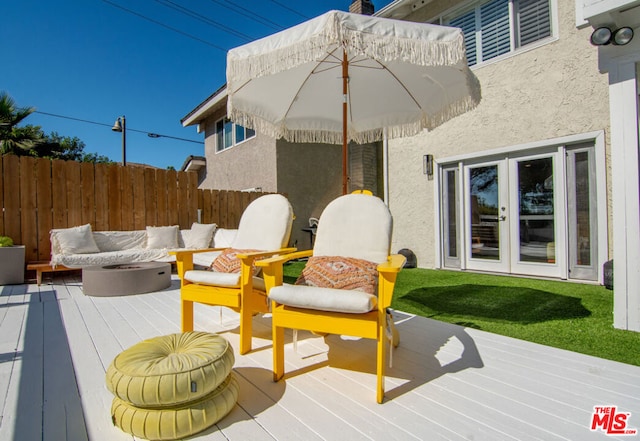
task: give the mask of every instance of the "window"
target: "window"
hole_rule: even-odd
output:
[[[215,128],[216,138],[216,152],[222,151],[234,146],[254,136],[255,136],[255,131],[236,124],[231,122],[227,117],[216,122]]]
[[[450,26],[458,27],[463,30],[469,65],[474,65],[489,60],[545,38],[551,36],[551,0],[492,0],[480,4],[459,14],[444,18],[443,22]]]

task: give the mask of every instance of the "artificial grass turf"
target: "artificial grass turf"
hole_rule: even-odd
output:
[[[442,270],[404,269],[398,274],[392,308],[417,315],[567,350],[640,366],[640,333],[613,328],[613,292],[603,286],[508,276],[502,276]],[[305,262],[294,262],[285,267],[285,281],[292,284],[303,268]]]

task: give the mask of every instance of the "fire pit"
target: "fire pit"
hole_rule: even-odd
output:
[[[139,294],[157,291],[168,288],[171,284],[171,267],[170,263],[154,262],[137,263],[86,267],[82,269],[83,291],[85,295],[94,296],[117,296]]]

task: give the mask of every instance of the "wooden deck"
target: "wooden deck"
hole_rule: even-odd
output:
[[[238,403],[232,412],[212,428],[192,438],[199,440],[484,440],[547,440],[640,439],[640,435],[615,437],[590,429],[594,406],[616,406],[619,412],[629,412],[628,428],[640,428],[640,367],[612,362],[396,312],[402,343],[393,353],[393,367],[388,371],[386,401],[381,405],[375,404],[374,342],[332,336],[324,338],[301,332],[297,355],[289,343],[287,347],[285,380],[274,384],[271,373],[270,317],[255,316],[254,351],[245,356],[236,355],[235,369],[241,388]],[[106,390],[104,377],[107,366],[119,352],[143,339],[179,331],[179,285],[175,278],[170,289],[156,293],[118,297],[85,297],[79,277],[59,275],[41,284],[0,286],[0,440],[45,440],[129,440],[134,439],[113,426],[110,417],[111,394]],[[196,329],[222,333],[237,348],[238,341],[237,316],[225,309],[220,323],[220,308],[200,306],[195,308]]]

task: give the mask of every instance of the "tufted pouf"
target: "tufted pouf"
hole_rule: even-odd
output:
[[[229,413],[237,401],[239,386],[232,372],[213,392],[194,402],[171,408],[142,408],[136,407],[116,397],[113,401],[111,411],[113,423],[122,430],[137,437],[152,440],[174,440],[193,435],[206,429],[217,422]]]
[[[174,407],[193,402],[212,393],[229,375],[235,361],[233,350],[227,340],[218,335],[202,332],[187,332],[148,339],[134,345],[116,356],[106,372],[106,387],[118,398],[134,406],[143,408]]]

